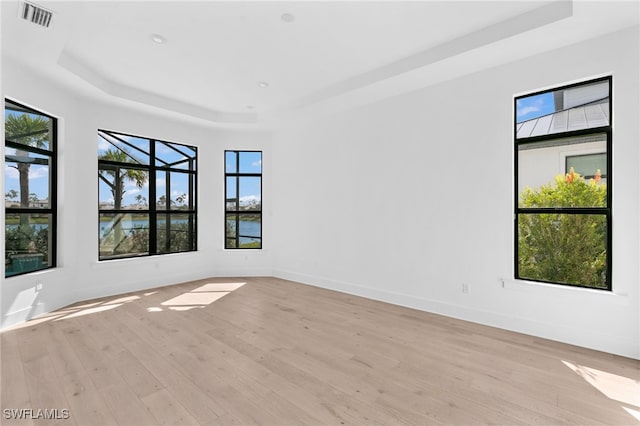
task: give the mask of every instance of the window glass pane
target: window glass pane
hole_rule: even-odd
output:
[[[239,240],[239,248],[253,248],[260,249],[261,247],[261,240],[260,238],[256,238],[240,237]]]
[[[607,224],[605,215],[570,214],[520,214],[518,218],[518,268],[519,278],[558,283],[573,284],[596,288],[607,288]]]
[[[149,196],[148,187],[149,173],[145,170],[122,167],[117,165],[105,164],[99,164],[99,209],[127,209],[138,210],[147,208]]]
[[[149,238],[149,215],[146,213],[128,213],[124,214],[104,213],[100,213],[99,218],[99,243],[100,259],[109,259],[121,257],[129,257],[133,255],[140,255],[148,253]]]
[[[156,174],[156,206],[158,210],[178,210],[195,209],[195,200],[190,198],[189,195],[194,190],[195,186],[193,183],[195,180],[195,176],[189,173],[171,172],[158,171]],[[167,189],[169,195],[167,200]],[[191,186],[188,184],[192,182]]]
[[[195,224],[195,216],[192,214],[159,214],[157,220],[157,253],[170,253],[194,250],[194,238],[192,237]]]
[[[261,214],[240,214],[238,222],[238,233],[240,237],[261,237]]]
[[[188,170],[195,170],[195,163],[196,151],[195,147],[188,146],[169,142],[156,141],[155,145],[156,165],[159,167],[167,167]]]
[[[50,208],[49,194],[50,192],[50,159],[51,157],[12,148],[5,148],[5,208]]]
[[[155,205],[158,210],[166,210],[167,208],[166,190],[167,182],[167,178],[168,172],[161,171],[157,171],[156,174],[155,189],[156,187],[156,196]]]
[[[29,109],[20,106],[9,101],[5,101],[5,139],[8,141],[47,150],[52,150],[53,126],[53,119]]]
[[[262,173],[262,152],[243,152],[245,151],[239,153],[240,163],[240,173]]]
[[[243,177],[239,177],[239,200],[240,210],[250,210],[261,211],[261,177]]]
[[[573,155],[566,157],[566,170],[567,174],[571,168],[585,178],[594,178],[600,172],[601,179],[605,179],[607,174],[607,159],[605,153],[597,153],[593,154]]]
[[[516,99],[516,110],[517,138],[541,136],[564,132],[605,126],[609,125],[609,81],[601,81],[542,93]]]
[[[227,214],[226,217],[226,231],[225,229],[226,238],[236,238],[237,236],[237,215],[235,214]]]
[[[238,202],[237,198],[236,187],[237,177],[226,177],[226,211],[236,211],[238,208]]]
[[[185,210],[189,208],[189,184],[193,176],[187,173],[171,172],[170,175],[170,188],[171,192],[170,201],[170,208],[173,210]]]
[[[50,254],[52,254],[53,231],[52,214],[6,214],[5,219],[5,276],[10,276],[42,269],[49,268]]]
[[[150,141],[148,139],[118,134],[108,133],[102,131],[98,131],[98,158],[104,160],[114,161],[127,163],[149,165],[149,160]]]
[[[606,140],[604,134],[586,137],[555,139],[533,144],[519,144],[518,149],[518,176],[519,206],[524,208],[531,207],[606,207],[607,197],[607,187],[605,179],[598,175],[597,170],[591,170],[591,177],[585,177],[575,170],[567,172],[565,162],[570,156],[584,152],[602,151],[606,152]],[[605,158],[606,164],[606,153],[602,153]]]
[[[228,173],[236,173],[238,172],[236,164],[237,158],[237,153],[233,151],[226,151],[225,154],[225,172]]]

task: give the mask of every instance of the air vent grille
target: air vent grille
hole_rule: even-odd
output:
[[[25,20],[40,26],[47,28],[51,25],[52,18],[54,13],[39,6],[29,2],[23,2],[19,13],[21,18]]]

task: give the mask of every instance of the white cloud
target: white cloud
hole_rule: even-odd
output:
[[[43,178],[47,178],[49,175],[48,168],[44,167],[38,167],[32,166],[29,170],[29,178],[30,180]],[[16,168],[6,165],[5,166],[5,179],[19,179],[19,172]]]
[[[540,109],[540,107],[530,106],[526,107],[525,107],[518,110],[518,116],[524,116],[530,113],[539,111]]]
[[[253,162],[250,164],[255,167],[260,166],[262,165],[262,161],[260,160]]]
[[[31,167],[29,171],[29,178],[30,180],[42,178],[48,178],[49,174],[49,172],[48,168],[44,167]]]
[[[239,203],[249,203],[256,202],[256,203],[260,202],[260,197],[259,197],[255,195],[248,195],[246,196],[240,197],[239,201],[241,202]]]
[[[16,168],[5,165],[5,178],[10,179],[18,179],[19,177],[19,173],[17,169]]]
[[[536,101],[531,104],[524,107],[521,107],[522,103],[521,99],[517,101],[517,114],[519,117],[524,116],[533,112],[537,112],[541,110],[544,102],[543,99],[537,99]]]

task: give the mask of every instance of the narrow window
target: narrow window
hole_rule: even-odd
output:
[[[611,76],[515,98],[515,239],[515,277],[521,279],[607,290],[611,290],[611,224],[612,176],[611,169],[612,129]]]
[[[56,178],[57,120],[46,114],[9,100],[5,100],[5,277],[27,273],[56,266],[56,191],[57,183]]]
[[[225,249],[262,249],[262,244],[262,151],[225,151]]]
[[[108,131],[99,129],[98,134],[99,245],[99,260],[191,251],[197,250],[196,209],[197,147]]]

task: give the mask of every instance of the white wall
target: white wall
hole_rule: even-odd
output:
[[[270,274],[479,322],[628,356],[640,358],[640,293],[638,286],[640,251],[639,130],[638,28],[460,78],[420,90],[309,124],[295,124],[275,135],[218,129],[131,108],[124,109],[84,99],[3,57],[2,94],[60,118],[59,225],[58,268],[5,280],[1,284],[2,328],[75,301],[209,276]],[[513,96],[609,73],[614,75],[614,164],[613,293],[513,281],[513,142],[512,138]],[[97,189],[96,128],[103,128],[199,146],[199,252],[97,263]],[[223,149],[262,149],[264,153],[264,251],[223,251]],[[469,285],[469,293],[461,292],[462,284]],[[42,291],[36,291],[36,282],[42,282]]]
[[[391,99],[278,132],[273,139],[273,233],[277,239],[274,254],[274,273],[278,276],[452,316],[640,359],[639,224],[639,90],[638,27],[432,86]],[[613,293],[513,280],[513,159],[512,110],[513,96],[611,73],[614,78],[614,152]],[[462,284],[468,285],[469,293],[462,293]]]
[[[264,229],[264,251],[224,251],[224,149],[252,149],[264,151],[265,168],[269,168],[270,150],[270,134],[207,127],[149,112],[143,113],[140,108],[120,108],[79,97],[72,92],[47,80],[46,75],[24,69],[7,58],[3,58],[2,77],[2,96],[11,98],[59,118],[58,268],[4,279],[1,286],[1,324],[3,328],[76,301],[212,276],[271,275],[270,229]],[[198,252],[98,262],[97,128],[106,129],[194,145],[199,149],[198,192]],[[265,175],[264,189],[265,215],[269,214],[270,183]],[[37,282],[42,283],[42,291],[36,291]]]
[[[566,158],[570,156],[587,154],[606,153],[606,139],[601,142],[592,142],[521,150],[519,153],[518,167],[519,171],[518,190],[519,195],[527,187],[535,189],[553,182],[557,175],[563,175],[568,172],[566,169]],[[596,169],[587,171],[595,176]],[[603,166],[602,173],[606,170]],[[584,171],[582,175],[587,175]]]

